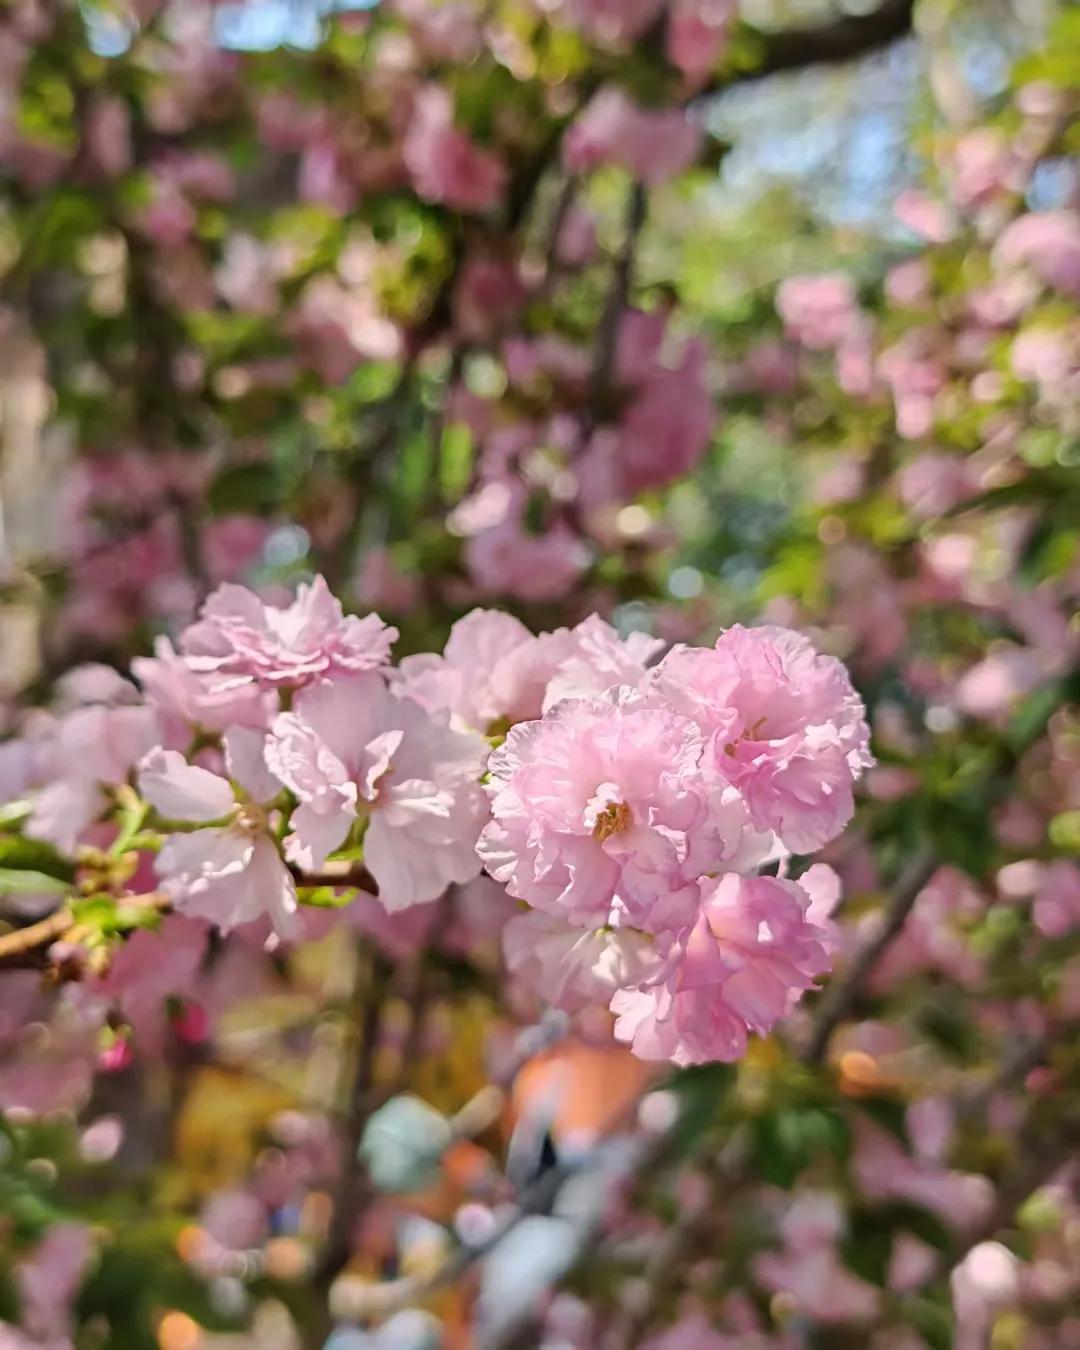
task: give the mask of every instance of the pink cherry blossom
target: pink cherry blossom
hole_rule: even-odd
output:
[[[604,46],[620,48],[640,37],[660,11],[662,0],[560,0],[555,0],[558,6],[584,33],[590,40]],[[546,2],[544,8],[552,8]]]
[[[1000,268],[1027,266],[1045,284],[1075,299],[1080,297],[1080,226],[1073,212],[1062,210],[1026,214],[1011,223],[999,236],[993,252],[993,262]]]
[[[665,38],[668,59],[684,74],[691,85],[695,87],[716,71],[727,45],[729,30],[737,14],[737,0],[675,0],[669,14]]]
[[[788,337],[813,350],[825,350],[838,347],[849,334],[858,317],[858,310],[854,282],[841,272],[787,278],[776,291],[776,306]]]
[[[522,981],[547,1004],[572,1013],[587,1007],[608,1004],[617,989],[643,983],[659,964],[659,954],[645,935],[632,929],[607,928],[584,930],[536,909],[512,917],[503,929],[503,952],[507,970],[513,982]]]
[[[702,736],[694,721],[662,707],[649,705],[641,693],[619,686],[592,700],[564,700],[539,721],[518,724],[489,761],[492,820],[480,838],[479,851],[491,875],[506,885],[510,894],[569,922],[584,924],[628,923],[657,933],[688,923],[697,905],[697,878],[735,856],[749,839],[745,812],[737,793],[724,793],[701,772]]]
[[[285,847],[288,857],[307,870],[320,868],[329,854],[343,845],[355,820],[365,819],[364,860],[379,886],[380,901],[391,911],[435,899],[450,883],[468,881],[480,871],[474,847],[486,814],[480,780],[487,746],[481,737],[452,729],[446,721],[408,698],[392,694],[377,674],[311,686],[297,697],[293,711],[278,716],[266,748],[267,763],[299,799]]]
[[[638,632],[621,639],[615,629],[594,613],[560,639],[558,634],[551,635],[559,659],[543,695],[543,710],[547,711],[563,698],[583,698],[601,694],[616,685],[639,687],[645,679],[647,665],[664,646],[663,641]]]
[[[901,193],[894,204],[894,213],[898,221],[921,239],[938,244],[947,242],[954,233],[955,225],[948,208],[941,202],[915,189],[909,189]]]
[[[75,1222],[56,1222],[50,1226],[30,1256],[16,1264],[14,1272],[22,1306],[22,1325],[36,1344],[66,1343],[71,1331],[71,1308],[93,1254],[90,1229],[86,1225]]]
[[[616,992],[610,1006],[618,1019],[614,1034],[643,1059],[668,1059],[680,1065],[738,1059],[745,1053],[748,1032],[766,1035],[829,966],[828,935],[807,917],[811,898],[797,883],[770,877],[747,877],[731,873],[702,883],[700,915],[673,947],[662,977],[642,987]]]
[[[98,818],[108,801],[104,788],[124,783],[135,764],[158,739],[157,721],[152,710],[143,706],[113,706],[94,704],[73,709],[33,746],[33,781],[42,787],[35,797],[32,816],[26,828],[28,835],[48,841],[64,852],[73,852],[84,831]]]
[[[266,916],[279,937],[292,937],[297,930],[297,899],[295,882],[283,863],[270,829],[268,804],[282,787],[263,764],[263,732],[237,727],[224,735],[227,770],[246,796],[238,801],[228,779],[189,763],[176,751],[157,748],[144,758],[139,769],[139,790],[166,820],[196,823],[200,828],[168,836],[155,862],[161,890],[184,916],[206,919],[224,932]]]
[[[186,747],[196,729],[217,734],[232,726],[267,727],[277,703],[272,691],[260,689],[255,683],[221,682],[212,674],[197,674],[166,637],[155,642],[153,657],[138,657],[132,661],[132,671],[142,686],[147,702],[157,714],[163,743],[175,748]]]
[[[1047,866],[1041,878],[1032,909],[1033,920],[1037,929],[1046,937],[1059,938],[1080,928],[1080,866],[1066,859],[1058,859]]]
[[[699,341],[686,342],[674,363],[656,367],[623,415],[617,429],[617,454],[624,496],[632,496],[646,489],[662,486],[689,473],[698,464],[710,444],[716,416],[705,380],[705,346]]]
[[[516,503],[523,495],[513,487],[506,487],[497,522],[470,535],[464,548],[469,570],[479,590],[486,596],[509,595],[528,601],[554,600],[566,595],[578,581],[590,561],[589,549],[575,531],[560,519],[539,534],[528,531],[517,512],[524,509],[524,502]],[[503,489],[503,484],[491,484],[493,488]]]
[[[454,624],[442,655],[420,654],[402,659],[393,682],[395,689],[422,704],[425,708],[450,712],[466,726],[484,732],[501,718],[513,722],[539,716],[548,679],[569,639],[553,633],[536,638],[517,618],[497,610],[475,609]]]
[[[787,848],[808,853],[837,835],[853,814],[852,783],[871,762],[864,708],[839,660],[817,654],[807,639],[791,631],[774,627],[747,629],[737,625],[720,636],[713,650],[676,647],[657,668],[649,686],[686,715],[696,718],[710,736],[710,763],[716,774],[741,788],[756,828],[775,831]]]
[[[683,171],[695,159],[701,140],[701,129],[680,109],[649,111],[636,107],[622,90],[613,85],[600,91],[566,134],[563,145],[563,164],[570,173],[584,173],[606,164],[617,164],[646,186],[657,186]]]
[[[454,125],[452,100],[445,89],[429,84],[417,96],[414,114],[403,144],[404,160],[419,196],[463,211],[482,212],[490,209],[501,199],[506,178],[506,167],[496,155],[474,144],[467,134]]]
[[[116,953],[105,975],[92,990],[113,1004],[133,1030],[137,1050],[144,1054],[162,1054],[168,1014],[166,1002],[170,997],[190,995],[196,987],[207,944],[208,929],[202,922],[176,914],[165,916],[158,931],[138,930]]]
[[[399,634],[373,613],[362,618],[344,615],[339,601],[332,594],[320,575],[310,584],[301,584],[294,601],[281,609],[265,604],[253,592],[233,584],[224,584],[208,598],[197,621],[185,631],[180,645],[185,662],[194,674],[209,676],[218,689],[241,689],[252,684],[265,688],[302,685],[326,674],[348,674],[376,669],[388,663],[391,645]]]

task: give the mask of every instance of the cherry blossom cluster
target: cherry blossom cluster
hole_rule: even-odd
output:
[[[478,845],[491,875],[532,909],[511,921],[505,937],[514,967],[532,970],[551,1000],[570,1008],[610,990],[617,1035],[640,1056],[683,1064],[740,1057],[750,1030],[766,1034],[829,967],[833,939],[828,916],[839,895],[830,869],[817,865],[795,880],[786,875],[788,857],[816,849],[838,834],[852,813],[852,784],[870,762],[863,708],[840,662],[818,655],[803,637],[781,628],[729,629],[712,649],[677,647],[651,668],[644,665],[654,644],[639,640],[634,652],[592,619],[588,647],[552,682],[558,699],[541,718],[515,726],[489,760],[492,818]]]
[[[228,930],[267,922],[277,940],[299,937],[301,895],[330,867],[362,859],[383,908],[391,914],[427,904],[483,869],[528,909],[511,918],[504,935],[508,967],[550,1003],[572,1011],[597,1002],[611,1005],[618,1035],[643,1058],[693,1062],[740,1056],[749,1031],[766,1033],[829,966],[834,879],[826,867],[788,877],[788,857],[808,854],[839,834],[853,811],[852,784],[870,762],[864,710],[842,666],[787,629],[732,627],[712,649],[676,647],[657,661],[662,643],[639,633],[623,638],[599,617],[537,637],[505,612],[475,610],[455,624],[444,651],[389,662],[396,632],[375,615],[349,616],[319,577],[279,608],[243,587],[223,584],[179,638],[132,664],[141,689],[106,668],[83,668],[66,682],[70,706],[5,747],[6,792],[34,794],[27,833],[75,854],[100,831],[129,775],[153,816],[155,885],[175,911]]]

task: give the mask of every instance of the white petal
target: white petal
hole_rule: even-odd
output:
[[[228,782],[216,774],[188,763],[180,753],[157,747],[144,757],[139,767],[138,779],[140,791],[156,810],[167,819],[206,822],[221,818],[231,810],[235,800]]]

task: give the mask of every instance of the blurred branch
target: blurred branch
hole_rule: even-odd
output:
[[[806,1061],[816,1064],[822,1060],[833,1032],[854,1006],[859,996],[863,983],[884,953],[900,933],[917,898],[939,865],[939,859],[935,850],[928,846],[915,855],[899,879],[888,903],[881,928],[853,957],[841,976],[832,981],[821,998],[816,1021],[804,1054]]]
[[[604,1342],[605,1350],[634,1350],[658,1313],[672,1285],[690,1263],[695,1244],[716,1218],[722,1195],[738,1178],[746,1160],[747,1138],[745,1127],[739,1127],[717,1155],[713,1155],[714,1141],[706,1135],[698,1161],[705,1171],[709,1181],[695,1201],[681,1205],[675,1218],[659,1241],[645,1270],[637,1296],[632,1298],[612,1327],[609,1338]]]
[[[615,366],[621,318],[626,307],[632,282],[637,246],[647,216],[647,192],[640,180],[632,184],[627,200],[623,242],[614,267],[608,295],[598,328],[596,354],[590,381],[588,419],[594,419],[598,414],[598,406],[603,400],[610,386]]]
[[[358,1154],[367,1123],[385,1096],[375,1090],[375,1067],[383,1012],[393,976],[393,967],[379,951],[358,943],[361,967],[356,980],[354,1004],[355,1066],[348,1094],[342,1150],[342,1171],[334,1200],[333,1213],[324,1249],[310,1281],[315,1300],[315,1322],[310,1343],[313,1348],[322,1346],[332,1326],[328,1300],[331,1286],[352,1255],[352,1233],[357,1216],[363,1209],[370,1194],[370,1180]]]
[[[840,65],[870,54],[910,34],[913,30],[915,0],[887,0],[869,14],[844,16],[829,24],[787,29],[761,36],[763,57],[755,67],[720,76],[702,92],[717,92],[730,85],[755,81],[777,74],[822,65]]]

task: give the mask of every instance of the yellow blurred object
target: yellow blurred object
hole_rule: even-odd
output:
[[[429,1104],[446,1113],[453,1113],[487,1084],[485,1052],[486,1043],[494,1018],[494,1009],[490,998],[477,994],[450,1005],[439,1005],[430,1011],[427,1021],[428,1034],[442,1042],[438,1052],[421,1056],[410,1075],[409,1086]]]
[[[190,1187],[197,1193],[204,1193],[235,1182],[245,1175],[258,1145],[259,1137],[276,1114],[294,1105],[292,1094],[265,1081],[211,1067],[198,1070],[185,1100],[176,1125],[176,1160]]]

